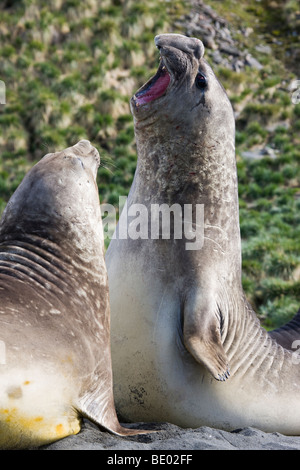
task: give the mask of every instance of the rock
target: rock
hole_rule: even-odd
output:
[[[246,159],[248,159],[259,160],[263,158],[263,154],[262,156],[261,150],[254,150],[252,151],[245,151],[241,152],[241,156]]]
[[[223,60],[223,59],[221,55],[219,50],[217,50],[213,52],[212,57],[213,62],[217,64],[221,64]]]
[[[261,52],[259,53],[270,54],[272,53],[272,50],[270,46],[268,45],[259,45],[255,47],[256,51]]]
[[[256,149],[251,151],[247,151],[241,152],[241,156],[244,158],[248,159],[252,159],[259,160],[267,156],[268,156],[272,159],[273,159],[277,158],[276,151],[267,145],[266,147],[265,147],[261,149]]]
[[[249,37],[253,32],[254,31],[252,27],[248,27],[246,28],[242,28],[242,32],[245,37]]]
[[[290,122],[288,121],[278,121],[269,123],[266,127],[266,130],[269,132],[274,132],[278,127],[283,128],[287,130],[290,128]]]
[[[236,56],[240,56],[241,54],[237,47],[231,45],[224,42],[221,42],[219,45],[219,47],[220,51],[225,53],[229,55]]]
[[[252,56],[251,54],[247,54],[245,58],[245,64],[256,69],[260,70],[264,67],[263,66],[258,60],[253,57]]]
[[[136,436],[128,438],[120,437],[101,431],[93,424],[85,419],[81,432],[75,436],[70,436],[54,443],[40,448],[40,450],[88,450],[139,451],[178,450],[183,452],[197,450],[274,450],[278,449],[287,450],[300,450],[300,436],[285,436],[278,433],[266,433],[253,428],[245,428],[236,430],[232,432],[209,428],[204,426],[197,429],[183,429],[179,427],[168,423],[158,424],[146,424],[149,428],[160,431],[151,434]],[[145,427],[146,423],[139,423],[130,427]]]
[[[190,0],[191,10],[190,14],[183,16],[176,22],[176,26],[180,28],[186,36],[197,37],[202,40],[206,48],[213,50],[212,59],[214,63],[219,64],[234,71],[239,72],[244,69],[246,65],[260,70],[263,66],[259,62],[259,61],[250,55],[247,50],[242,50],[240,44],[234,40],[231,29],[226,20],[219,16],[211,7],[207,5],[201,0]],[[240,31],[246,38],[253,32],[253,28],[247,28]],[[266,54],[269,46],[261,46],[266,47],[265,52]]]
[[[261,154],[267,156],[268,156],[272,159],[273,159],[277,158],[276,151],[272,148],[268,146],[267,146],[261,150]]]
[[[237,60],[232,62],[232,68],[234,71],[239,72],[243,69],[245,64],[244,65],[244,61],[240,60]]]

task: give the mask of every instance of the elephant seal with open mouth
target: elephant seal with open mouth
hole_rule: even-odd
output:
[[[246,299],[241,285],[241,250],[235,146],[235,125],[233,111],[227,95],[204,58],[204,47],[200,40],[175,34],[166,34],[154,38],[162,59],[157,72],[131,99],[131,108],[134,120],[138,159],[134,180],[114,238],[109,245],[106,257],[110,290],[112,329],[112,358],[117,409],[125,420],[166,421],[185,427],[211,426],[228,430],[247,426],[289,434],[300,434],[300,368],[294,361],[293,353],[285,349],[264,330]],[[169,225],[171,237],[164,237],[164,227],[152,238],[152,225],[148,225],[148,236],[124,236],[124,226],[129,234],[136,222],[130,218],[136,208],[145,208],[148,213],[165,205],[173,212],[181,208],[181,225],[185,228],[184,208],[192,207],[193,221],[192,232],[201,234],[195,247],[190,240],[191,232],[184,232],[182,237],[174,236],[178,221],[178,212]],[[195,219],[199,207],[204,209],[203,218]]]

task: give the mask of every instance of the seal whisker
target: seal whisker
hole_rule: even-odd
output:
[[[209,237],[205,236],[204,235],[204,239],[207,240],[211,241],[212,242],[216,245],[217,245],[221,252],[224,254],[227,253],[222,249],[221,245],[216,242],[216,241]]]

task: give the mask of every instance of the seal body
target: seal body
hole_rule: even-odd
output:
[[[107,275],[104,259],[102,224],[96,177],[100,159],[98,152],[88,141],[81,141],[74,146],[57,153],[47,155],[31,169],[9,201],[1,219],[0,234],[0,449],[18,449],[42,445],[79,432],[81,417],[86,416],[104,428],[121,435],[132,432],[121,427],[116,416],[113,399],[110,342],[110,317]]]
[[[110,292],[112,328],[112,354],[116,406],[125,420],[166,421],[185,427],[211,426],[228,430],[252,425],[265,431],[300,434],[300,370],[293,359],[293,353],[283,348],[263,329],[244,295],[241,282],[241,250],[235,153],[235,124],[231,105],[223,88],[203,57],[204,47],[199,39],[170,34],[156,37],[155,41],[161,55],[161,62],[157,74],[131,98],[131,107],[134,120],[138,159],[134,181],[116,231],[106,255]],[[132,237],[136,219],[128,217],[138,208],[148,214],[165,204],[169,209],[192,207],[194,233],[203,229],[202,243],[186,246],[191,237],[183,231],[183,237],[174,236],[176,221],[169,223],[170,237],[164,237],[164,226],[154,238],[149,215],[147,229]],[[204,211],[202,223],[195,219],[199,205]],[[182,228],[187,224],[183,216],[181,220]]]

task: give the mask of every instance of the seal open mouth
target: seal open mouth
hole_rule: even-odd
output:
[[[155,100],[163,95],[166,91],[170,82],[170,76],[165,66],[162,60],[155,76],[150,79],[136,94],[135,97],[136,104],[137,106],[145,104]]]

